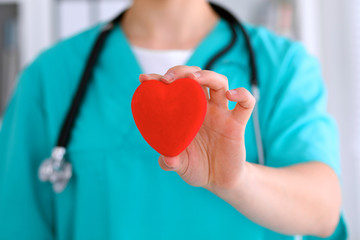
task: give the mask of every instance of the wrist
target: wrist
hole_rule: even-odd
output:
[[[243,196],[244,196],[249,189],[251,184],[251,174],[253,167],[251,163],[245,161],[241,170],[241,173],[238,174],[236,178],[226,182],[226,184],[222,184],[220,185],[212,183],[205,187],[207,189],[219,197],[223,199],[228,202],[236,196],[238,196],[236,198]]]

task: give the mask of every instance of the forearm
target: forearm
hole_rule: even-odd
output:
[[[333,170],[324,164],[317,162],[311,162],[284,168],[273,168],[250,163],[246,163],[246,169],[241,179],[229,189],[213,189],[215,194],[222,198],[250,219],[259,224],[275,231],[285,234],[294,235],[298,234],[323,236],[330,235],[335,228],[339,218],[341,199],[341,193],[337,177]]]

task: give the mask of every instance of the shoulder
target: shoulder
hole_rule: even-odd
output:
[[[61,41],[39,54],[34,61],[24,68],[19,75],[14,94],[19,96],[21,98],[35,99],[39,105],[55,104],[54,102],[58,103],[70,101],[70,98],[76,87],[79,80],[88,55],[97,36],[102,25],[98,25],[87,30],[67,39]]]
[[[300,91],[307,89],[309,84],[318,88],[323,88],[323,83],[320,64],[317,58],[309,53],[303,44],[285,37],[280,36],[262,27],[257,27],[249,25],[246,25],[246,29],[250,37],[254,51],[258,70],[257,69],[260,84],[260,88],[266,89],[266,95],[271,94],[270,91],[279,94],[289,89],[290,86],[296,87]]]
[[[86,62],[86,60],[100,31],[102,24],[99,24],[76,35],[60,41],[42,52],[35,58],[35,60],[24,69],[19,80],[20,80],[20,85],[22,81],[31,81],[33,86],[40,88],[45,92],[49,91],[50,92],[60,88],[71,92],[75,86],[75,82],[79,79]]]
[[[295,74],[295,72],[306,65],[319,69],[319,64],[316,58],[308,52],[302,43],[290,39],[279,35],[263,27],[251,25],[251,24],[247,23],[243,24],[250,41],[254,53],[257,69],[258,79],[260,86],[266,88],[268,84],[279,86],[277,82],[286,79],[286,83],[292,80],[288,78],[289,74]],[[241,31],[239,27],[237,30],[238,40],[235,46],[231,52],[227,57],[232,62],[236,63],[242,70],[244,74],[248,75],[250,74],[249,63],[249,50],[246,46],[243,33]]]
[[[304,45],[301,43],[279,35],[271,31],[264,27],[256,26],[248,24],[245,24],[245,28],[250,38],[251,43],[253,47],[258,61],[263,62],[267,62],[270,66],[278,68],[281,64],[287,63],[295,59],[306,58],[314,58],[306,49]]]
[[[262,101],[259,102],[259,108],[261,109],[264,119],[270,119],[274,113],[276,108],[278,112],[282,110],[282,114],[297,111],[307,111],[312,106],[318,106],[317,111],[324,111],[326,104],[326,90],[323,79],[320,64],[317,58],[308,52],[302,43],[277,35],[262,27],[255,27],[250,25],[246,25],[254,50],[256,59],[258,78]]]
[[[102,24],[99,24],[73,36],[60,41],[44,51],[35,59],[34,63],[39,65],[44,64],[48,64],[51,62],[57,62],[67,60],[65,61],[70,61],[74,58],[77,59],[86,57],[100,31]]]

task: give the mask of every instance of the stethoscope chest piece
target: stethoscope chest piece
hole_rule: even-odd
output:
[[[59,193],[63,191],[67,185],[72,175],[72,167],[69,162],[65,161],[64,156],[66,152],[65,147],[55,147],[52,152],[52,154],[50,158],[44,160],[40,166],[38,171],[39,179],[44,182],[49,181],[52,185],[54,192]]]

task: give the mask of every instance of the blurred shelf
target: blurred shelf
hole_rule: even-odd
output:
[[[11,91],[16,83],[16,78],[20,70],[32,61],[43,50],[54,43],[55,39],[53,34],[54,28],[53,20],[54,18],[54,0],[0,0],[0,118],[8,99]]]
[[[0,4],[17,4],[22,0],[0,0]]]
[[[19,6],[13,2],[11,4],[10,2],[6,4],[0,4],[0,116],[4,109],[7,103],[7,100],[13,87],[19,68],[19,58],[18,29],[18,20]]]

